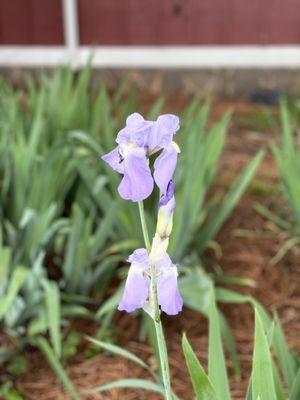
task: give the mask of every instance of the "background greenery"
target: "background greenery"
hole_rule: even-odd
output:
[[[0,318],[4,332],[18,339],[19,346],[16,350],[0,349],[0,358],[3,362],[13,357],[29,344],[38,347],[65,384],[74,398],[78,397],[60,362],[69,354],[64,351],[71,340],[64,334],[69,318],[80,317],[96,320],[101,325],[100,338],[106,337],[121,292],[126,269],[122,266],[130,251],[143,244],[136,205],[119,198],[116,189],[121,177],[100,160],[100,156],[114,148],[116,134],[124,125],[127,115],[138,110],[138,100],[134,89],[125,94],[125,82],[121,83],[117,91],[111,95],[103,84],[96,88],[91,86],[90,70],[88,66],[77,75],[70,69],[58,69],[52,76],[40,74],[37,85],[28,75],[25,90],[14,87],[2,78],[0,85]],[[203,253],[207,246],[212,246],[216,235],[232,211],[253,177],[263,156],[262,152],[258,153],[234,181],[227,193],[210,192],[217,172],[218,162],[223,149],[230,117],[228,112],[219,121],[212,123],[209,117],[210,103],[196,97],[180,114],[181,128],[175,139],[181,149],[175,180],[176,199],[177,205],[170,248],[171,257],[180,265],[180,288],[186,306],[196,310],[211,318],[210,305],[215,276],[205,273]],[[285,109],[283,109],[284,139],[284,151],[293,154],[287,167],[278,147],[273,149],[283,176],[283,180],[297,221],[297,194],[293,190],[297,173],[297,156],[292,147]],[[240,374],[233,337],[223,314],[217,309],[218,323],[235,368],[236,377]],[[146,204],[146,215],[150,232],[154,232],[158,196],[157,192]],[[238,302],[249,301],[229,290],[216,288],[215,295],[218,301]],[[154,119],[163,111],[164,99],[159,98],[144,117]],[[151,339],[150,327],[144,322],[141,335]],[[116,290],[112,296],[108,296],[108,289],[112,283]]]

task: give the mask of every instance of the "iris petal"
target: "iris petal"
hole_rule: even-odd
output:
[[[137,264],[132,264],[129,270],[122,299],[118,306],[118,310],[121,311],[132,312],[139,308],[142,308],[146,301],[148,296],[149,291],[150,279],[144,275],[143,270],[141,266]]]
[[[118,188],[119,193],[122,198],[127,200],[131,200],[135,202],[144,200],[152,193],[153,189],[153,179],[150,170],[148,161],[146,157],[144,149],[137,147],[129,150],[128,153],[124,159],[124,176]]]
[[[154,126],[154,122],[144,120],[144,118],[138,113],[133,113],[127,117],[126,122],[126,126],[118,133],[116,141],[118,144],[132,142],[141,147],[148,147],[148,140],[152,135],[152,131]]]
[[[183,301],[179,292],[177,280],[177,267],[172,262],[167,253],[164,258],[157,265],[159,273],[157,280],[158,290],[158,302],[162,310],[169,315],[175,315],[179,313],[182,309]]]
[[[175,146],[171,143],[167,148],[163,150],[161,154],[158,156],[154,163],[154,179],[156,183],[160,189],[163,194],[166,194],[169,183],[172,178],[174,171],[176,167],[177,159],[177,150]]]
[[[102,156],[101,159],[105,161],[106,163],[110,165],[112,169],[122,174],[124,173],[124,165],[122,161],[121,163],[121,160],[119,152],[119,148],[118,146],[110,152]]]
[[[173,136],[179,127],[179,119],[177,116],[170,114],[165,114],[158,117],[157,121],[154,123],[152,131],[148,138],[148,146],[150,154],[155,152],[170,145],[173,139]]]
[[[145,121],[141,114],[140,114],[136,112],[128,116],[126,120],[126,126],[131,127],[138,127],[142,125]]]
[[[177,116],[170,114],[165,114],[160,116],[159,116],[157,120],[157,130],[158,132],[159,146],[164,148],[168,146],[172,141],[173,140],[173,136],[179,128],[179,119]]]
[[[171,315],[175,315],[182,311],[183,301],[179,292],[177,281],[176,273],[169,271],[171,272],[166,273],[164,277],[158,278],[158,301],[161,308],[166,314]]]
[[[143,267],[148,269],[150,267],[150,263],[148,254],[146,249],[144,248],[138,248],[140,249],[136,249],[129,257],[127,261],[131,263],[135,263],[143,265]]]

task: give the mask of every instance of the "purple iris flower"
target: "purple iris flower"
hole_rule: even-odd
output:
[[[174,135],[179,128],[179,118],[171,114],[160,115],[156,121],[147,121],[139,113],[134,113],[129,116],[126,121],[126,126],[118,133],[116,141],[118,146],[109,153],[102,156],[102,159],[110,165],[114,170],[123,175],[123,178],[118,188],[120,196],[126,200],[141,201],[145,199],[152,193],[154,184],[152,177],[164,195],[166,193],[169,182],[172,178],[176,166],[177,160],[178,147],[172,140]],[[155,159],[153,178],[150,170],[148,156],[162,150],[161,154]]]
[[[149,296],[150,284],[150,261],[146,249],[141,249],[135,250],[128,260],[131,264],[128,274],[122,299],[117,310],[131,312],[139,308],[143,308]],[[177,266],[173,264],[169,256],[166,254],[160,261],[156,263],[158,295],[158,302],[162,310],[169,315],[176,315],[182,310],[183,302],[179,292],[177,281]]]

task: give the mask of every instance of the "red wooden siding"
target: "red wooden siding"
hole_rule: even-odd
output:
[[[80,43],[86,45],[224,45],[261,44],[300,44],[300,0],[77,0],[78,4]],[[62,0],[0,0],[0,44],[31,45],[58,45],[63,43]]]
[[[78,0],[81,38],[81,44],[124,45],[220,45],[255,44],[295,44],[300,43],[300,0],[294,0]]]
[[[0,45],[58,45],[63,44],[63,32],[62,13],[61,0],[0,0]]]

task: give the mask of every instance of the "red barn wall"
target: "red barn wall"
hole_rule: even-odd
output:
[[[0,45],[58,45],[63,44],[63,25],[61,0],[0,0]]]
[[[84,45],[224,45],[235,45],[300,44],[300,0],[294,0],[143,0],[77,0],[80,38],[80,43]],[[60,0],[0,0],[0,44],[31,45],[58,45],[63,43],[62,5]]]

